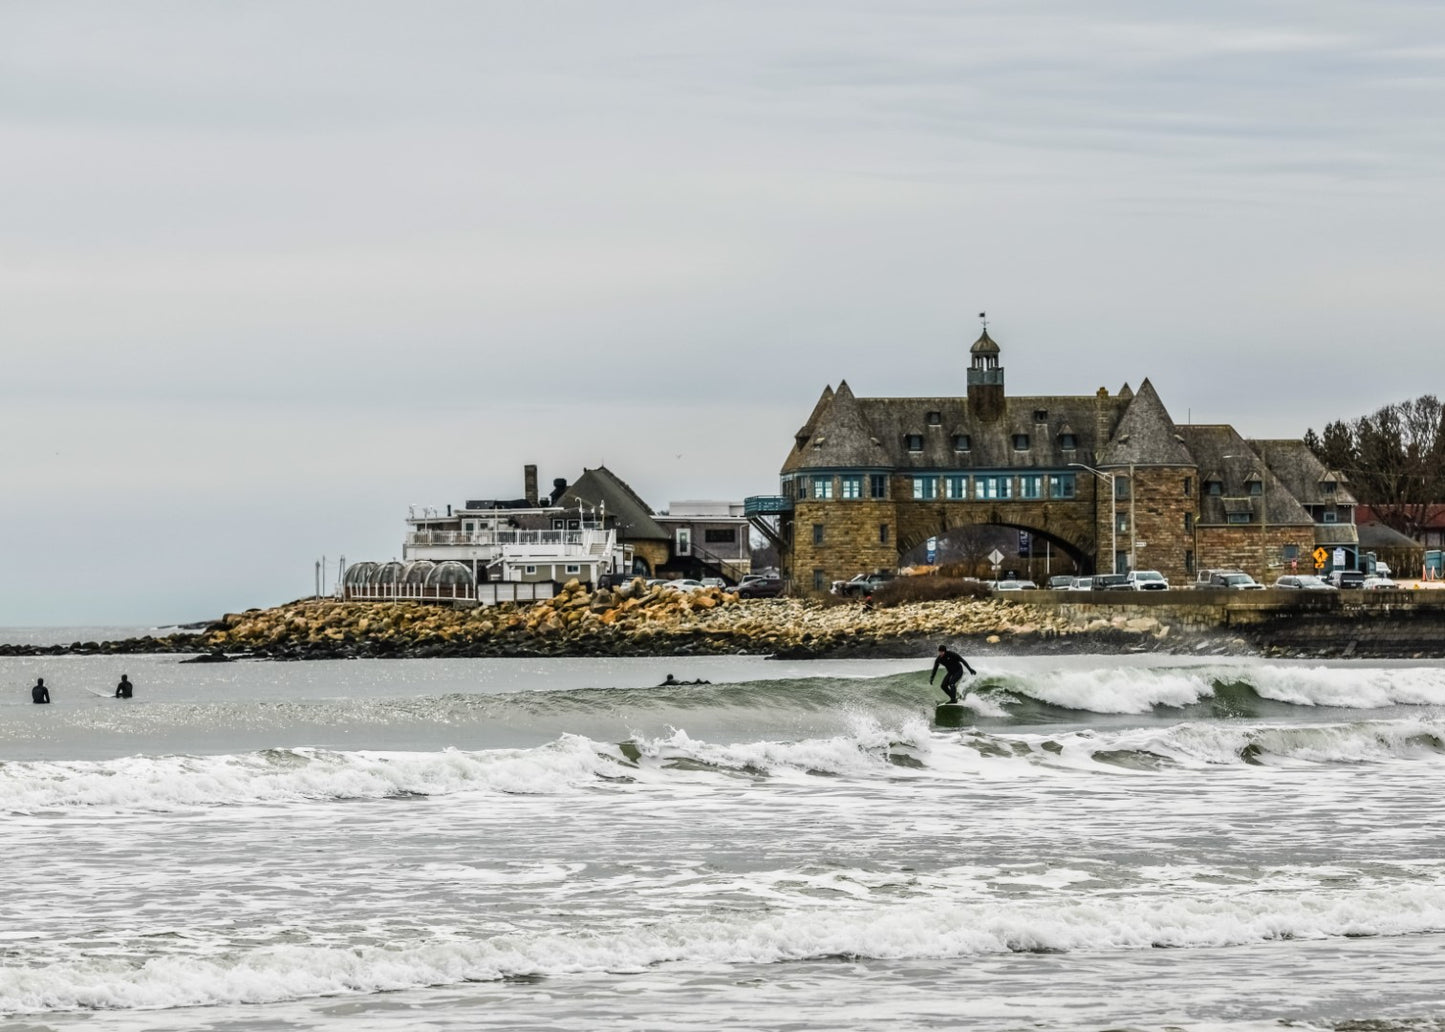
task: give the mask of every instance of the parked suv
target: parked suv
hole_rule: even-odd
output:
[[[1124,587],[1129,590],[1169,590],[1169,582],[1159,572],[1150,570],[1131,570],[1126,576]]]
[[[1197,588],[1243,590],[1254,589],[1263,589],[1264,585],[1255,582],[1252,577],[1237,569],[1204,569],[1199,572],[1195,585]]]
[[[1126,586],[1127,574],[1097,574],[1092,577],[1092,590],[1098,591],[1105,590],[1127,590]]]
[[[1213,588],[1224,588],[1230,590],[1262,590],[1265,586],[1258,583],[1249,575],[1239,571],[1217,571],[1211,575],[1209,586]]]
[[[738,598],[775,598],[781,596],[783,592],[783,580],[779,577],[758,576],[751,579],[746,578],[736,587],[735,592]]]
[[[1365,574],[1361,571],[1338,569],[1331,571],[1328,577],[1329,583],[1338,589],[1362,589],[1365,579]]]

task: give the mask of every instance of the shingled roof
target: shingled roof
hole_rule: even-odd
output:
[[[1229,425],[1191,425],[1177,429],[1200,471],[1200,524],[1224,524],[1229,511],[1257,513],[1260,505],[1267,502],[1267,522],[1272,525],[1313,525],[1313,519],[1289,490],[1265,465],[1260,457],[1244,438]],[[1220,480],[1221,492],[1216,495],[1208,492],[1208,483],[1214,479]],[[1261,495],[1251,495],[1249,489],[1251,479],[1261,483]]]
[[[1304,505],[1357,505],[1356,497],[1345,487],[1341,474],[1328,470],[1303,440],[1284,439],[1262,440],[1251,439],[1248,443],[1267,463],[1270,469],[1290,493]],[[1336,484],[1333,493],[1327,492],[1325,486],[1328,481]]]
[[[593,469],[585,469],[578,481],[567,488],[554,504],[564,507],[576,506],[579,502],[590,508],[605,507],[608,525],[616,527],[620,540],[670,540],[670,535],[653,518],[653,511],[628,485],[603,465]]]
[[[1114,426],[1127,402],[1105,396],[1051,396],[1006,398],[1003,419],[983,423],[972,415],[966,398],[857,398],[844,382],[835,394],[822,398],[780,472],[851,468],[940,470],[1062,468],[1075,461],[1094,465],[1099,447],[1098,428]],[[1015,448],[1015,436],[1027,436],[1027,448]],[[1066,450],[1064,436],[1071,435],[1075,447]]]
[[[1104,467],[1134,465],[1175,466],[1194,466],[1195,462],[1151,382],[1146,377],[1137,393],[1133,394],[1109,441],[1099,456],[1099,464]]]

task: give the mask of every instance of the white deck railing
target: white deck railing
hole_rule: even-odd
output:
[[[398,584],[344,586],[344,599],[358,601],[442,601],[457,600],[476,601],[482,605],[493,605],[509,601],[534,601],[552,598],[556,591],[552,581],[534,582],[521,582],[493,581],[475,585],[453,585],[433,586]]]

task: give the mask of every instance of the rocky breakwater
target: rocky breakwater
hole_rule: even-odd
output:
[[[1169,627],[1153,617],[1080,618],[1001,599],[964,599],[910,603],[889,608],[867,609],[861,605],[791,599],[743,600],[717,589],[687,592],[635,581],[616,590],[590,591],[573,580],[554,599],[528,604],[466,609],[413,602],[303,601],[276,608],[226,615],[193,640],[188,650],[285,659],[362,657],[767,654],[794,657],[847,657],[929,655],[940,641],[956,642],[974,649],[1077,651],[1158,648],[1169,638]]]

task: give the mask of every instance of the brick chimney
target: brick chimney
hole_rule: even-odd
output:
[[[537,466],[532,464],[526,464],[524,468],[524,492],[528,505],[534,507],[539,504]]]

